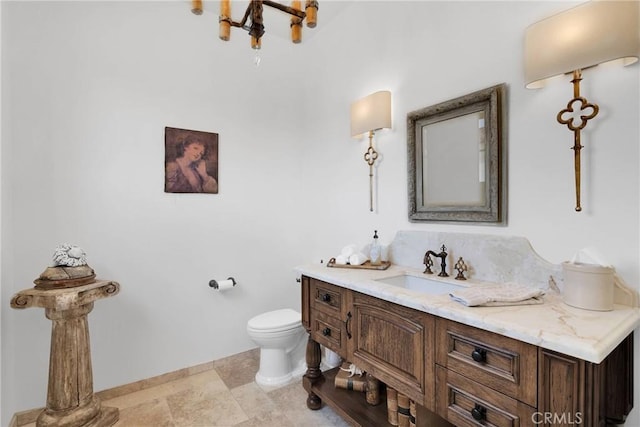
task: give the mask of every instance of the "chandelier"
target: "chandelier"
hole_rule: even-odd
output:
[[[305,19],[307,27],[314,28],[317,23],[318,0],[306,0],[305,9],[302,10],[302,0],[293,0],[290,7],[271,0],[251,0],[248,5],[243,17],[241,21],[234,21],[231,17],[231,0],[220,0],[219,26],[219,38],[227,42],[230,38],[231,27],[237,27],[247,30],[251,38],[251,47],[254,49],[260,49],[261,45],[261,37],[265,34],[265,29],[263,23],[263,6],[268,6],[287,13],[291,16],[291,38],[293,43],[300,43],[302,39],[302,24]],[[192,0],[192,14],[201,15],[203,11],[202,0]]]

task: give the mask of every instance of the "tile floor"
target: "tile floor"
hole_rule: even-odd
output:
[[[299,378],[280,388],[262,388],[255,383],[254,376],[258,369],[259,353],[258,348],[213,362],[213,369],[115,398],[103,401],[103,405],[120,408],[120,418],[114,427],[201,427],[218,426],[251,427],[255,426],[266,427],[345,427],[349,425],[328,407],[324,406],[321,410],[311,411],[306,406],[306,394]],[[32,427],[35,423],[26,425]]]

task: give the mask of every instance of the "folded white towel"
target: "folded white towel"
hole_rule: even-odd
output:
[[[349,258],[342,255],[337,255],[339,256],[335,257],[335,263],[339,265],[345,265],[348,263],[349,259]]]
[[[352,254],[349,258],[349,263],[352,265],[361,265],[365,263],[369,258],[364,254],[360,252],[359,252]]]
[[[352,255],[357,252],[357,247],[355,244],[351,244],[344,247],[341,252],[341,255],[346,257],[347,259]]]
[[[542,289],[528,287],[520,285],[507,285],[475,286],[461,290],[457,290],[450,293],[450,298],[467,306],[498,306],[517,305],[540,304],[544,303],[541,297],[545,294]]]

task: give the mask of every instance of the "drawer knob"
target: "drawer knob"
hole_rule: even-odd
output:
[[[329,328],[324,328],[322,331],[323,336],[330,336],[331,334],[331,329]]]
[[[481,348],[475,348],[471,355],[473,360],[477,362],[482,363],[486,362],[486,350]]]
[[[477,421],[481,421],[485,419],[486,417],[486,408],[478,404],[475,404],[474,408],[471,410],[471,414],[473,418]]]
[[[332,299],[331,298],[330,294],[326,293],[322,295],[321,298],[323,302],[328,302]]]

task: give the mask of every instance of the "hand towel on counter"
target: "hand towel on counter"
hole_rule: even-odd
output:
[[[335,264],[340,265],[344,265],[348,264],[349,260],[349,257],[345,257],[344,255],[337,255],[339,256],[335,257]]]
[[[506,285],[475,286],[451,292],[450,297],[454,300],[466,306],[501,306],[518,305],[541,304],[543,303],[542,297],[545,292],[541,289],[528,287],[520,285]]]
[[[366,256],[366,255],[360,252],[359,252],[352,254],[349,258],[349,264],[352,265],[361,265],[370,259]]]
[[[344,247],[343,247],[341,251],[341,255],[345,257],[348,260],[350,256],[357,252],[357,246],[354,244],[350,244]]]

